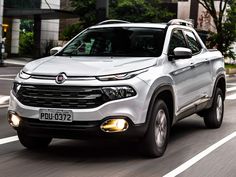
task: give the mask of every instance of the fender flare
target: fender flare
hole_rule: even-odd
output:
[[[210,108],[211,107],[213,103],[214,97],[217,87],[218,84],[221,79],[225,80],[224,81],[224,85],[223,86],[224,90],[222,90],[224,98],[223,98],[225,101],[226,93],[226,81],[225,74],[219,74],[216,79],[214,85],[212,95],[208,105],[207,108]]]
[[[146,119],[145,124],[146,128],[145,126],[145,133],[148,128],[150,123],[151,115],[153,108],[155,103],[159,97],[160,94],[166,91],[170,92],[171,93],[172,101],[172,106],[171,110],[172,114],[169,115],[171,119],[171,125],[174,120],[175,116],[174,112],[175,108],[175,102],[174,91],[172,85],[168,84],[163,84],[161,85],[155,89],[151,97],[151,99],[149,103]],[[168,108],[169,110],[169,107]]]

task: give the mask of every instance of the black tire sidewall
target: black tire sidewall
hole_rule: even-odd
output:
[[[217,88],[215,93],[213,101],[212,106],[208,111],[206,116],[204,118],[205,125],[209,128],[219,128],[221,125],[223,120],[224,112],[224,99],[222,91],[220,88]],[[217,107],[217,100],[219,95],[221,96],[222,102],[222,112],[220,120],[217,119],[217,115],[216,111]]]
[[[153,107],[153,108],[150,114],[150,121],[149,125],[145,138],[145,143],[148,154],[149,155],[153,157],[159,157],[163,155],[166,149],[168,142],[170,131],[170,125],[169,114],[168,109],[166,103],[162,100],[157,100]],[[158,147],[157,143],[156,145],[155,134],[155,125],[157,116],[156,116],[158,112],[161,109],[165,112],[167,124],[167,133],[165,141],[162,147]]]

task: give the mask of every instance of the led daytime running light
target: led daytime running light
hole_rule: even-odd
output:
[[[142,73],[147,71],[147,69],[143,69],[145,70],[134,71],[136,72],[125,73],[113,75],[101,76],[97,77],[98,80],[105,81],[109,81],[122,80],[126,80],[134,77]]]
[[[19,74],[19,77],[23,79],[28,79],[32,76],[29,74],[28,74],[22,70],[21,70]]]

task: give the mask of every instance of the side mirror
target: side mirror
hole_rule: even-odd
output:
[[[174,59],[184,59],[191,58],[192,57],[192,53],[191,49],[182,47],[176,47],[173,52],[174,54]]]
[[[50,55],[53,55],[60,51],[62,48],[63,47],[55,47],[50,50]]]

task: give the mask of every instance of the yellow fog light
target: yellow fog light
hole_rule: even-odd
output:
[[[20,121],[20,117],[14,114],[10,114],[9,118],[9,122],[12,127],[19,127]]]
[[[106,121],[101,125],[101,129],[106,132],[122,132],[127,130],[129,125],[127,121],[123,119],[110,119]]]

